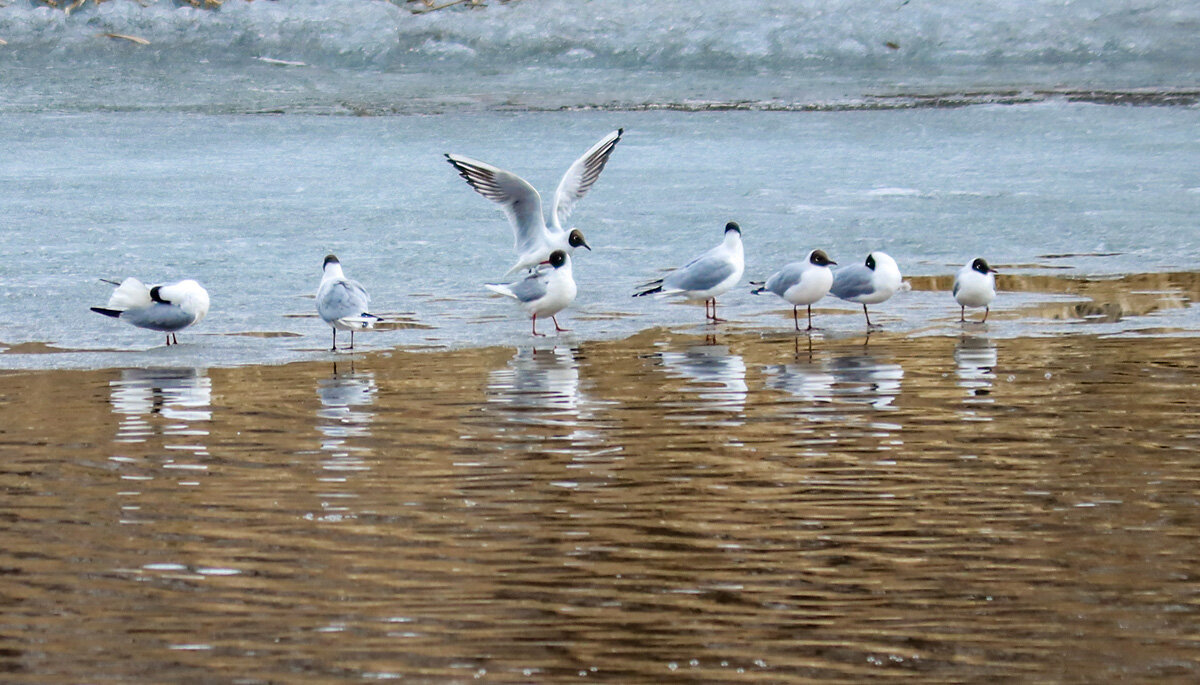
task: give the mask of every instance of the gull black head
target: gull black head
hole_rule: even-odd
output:
[[[336,264],[340,263],[337,257],[332,254],[328,254],[324,259],[323,265],[323,269],[332,263]]]
[[[873,254],[869,254],[865,261],[865,266],[869,269],[873,271],[876,267],[876,261]]]
[[[563,250],[554,250],[549,256],[546,263],[548,263],[555,269],[562,267],[567,261],[567,253]]]
[[[736,222],[731,221],[726,224],[725,228],[725,232],[728,233],[731,231],[737,232],[740,236],[741,232],[740,227]]]
[[[809,259],[810,263],[816,266],[823,266],[836,265],[837,263],[829,258],[823,250],[818,249],[811,252]]]
[[[577,229],[572,229],[568,235],[568,244],[573,248],[577,248],[581,246],[588,249],[590,251],[591,247],[587,244],[581,231]]]
[[[998,273],[995,269],[991,268],[983,258],[975,258],[971,264],[971,269],[982,274],[986,275],[990,273]]]

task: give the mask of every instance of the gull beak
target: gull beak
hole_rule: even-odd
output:
[[[592,248],[584,241],[585,242],[581,242],[581,246],[584,247],[590,251],[592,251]]]
[[[836,265],[839,263],[833,260],[828,260],[828,263],[831,265]]]

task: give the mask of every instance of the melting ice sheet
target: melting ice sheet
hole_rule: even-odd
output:
[[[542,0],[491,5],[484,10],[414,13],[383,0],[311,0],[304,2],[225,2],[218,11],[203,11],[169,0],[114,0],[65,13],[28,0],[14,0],[0,15],[0,38],[6,41],[0,71],[7,90],[0,110],[119,108],[238,112],[268,110],[338,112],[436,111],[442,108],[693,107],[735,103],[762,106],[877,106],[915,102],[906,96],[936,94],[936,102],[1027,99],[1045,91],[1137,91],[1137,97],[1195,100],[1200,54],[1194,46],[1200,6],[1191,1],[1048,3],[1032,0],[992,3],[878,2],[874,0],[664,0],[657,2]]]
[[[1198,109],[1181,107],[1146,108],[1045,104],[864,112],[740,113],[612,112],[445,114],[433,117],[349,117],[104,113],[7,115],[1,133],[0,183],[7,203],[0,240],[0,341],[9,348],[0,365],[14,367],[214,364],[280,362],[326,354],[329,336],[312,303],[326,253],[338,254],[349,276],[365,283],[385,324],[355,337],[361,348],[468,346],[528,342],[528,319],[512,302],[488,294],[482,283],[501,279],[511,260],[512,234],[501,211],[467,187],[440,156],[449,150],[496,162],[523,175],[548,195],[569,163],[604,132],[623,125],[627,133],[595,187],[571,217],[596,250],[576,255],[577,303],[560,318],[574,339],[622,337],[655,325],[700,326],[702,309],[631,296],[634,287],[719,242],[725,221],[738,220],[744,229],[748,279],[760,279],[817,246],[843,264],[858,262],[873,248],[892,253],[915,288],[872,310],[890,331],[935,332],[957,327],[958,309],[949,295],[950,275],[972,256],[982,255],[1001,269],[1001,290],[988,324],[996,335],[1010,336],[1080,329],[1109,334],[1145,330],[1200,330],[1193,303],[1199,288],[1191,257],[1200,252],[1200,237],[1190,223],[1200,210]],[[190,276],[206,284],[214,303],[207,320],[179,334],[179,347],[163,348],[160,336],[87,311],[105,302],[112,287],[99,281],[132,275],[151,282]],[[748,285],[722,296],[722,312],[734,328],[791,329],[791,308],[775,297],[750,295]],[[827,336],[861,335],[861,308],[826,298],[814,314]]]

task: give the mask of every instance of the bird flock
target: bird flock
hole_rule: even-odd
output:
[[[487,289],[512,299],[531,316],[531,334],[538,337],[537,319],[549,317],[558,333],[566,331],[555,318],[576,298],[577,290],[572,268],[572,256],[578,247],[592,250],[580,229],[567,226],[575,205],[591,190],[625,132],[619,128],[600,139],[570,166],[555,191],[547,224],[539,192],[524,179],[499,167],[458,154],[445,154],[446,160],[477,193],[501,206],[513,229],[516,260],[505,276],[519,275],[513,282],[484,284]],[[829,294],[845,301],[861,304],[868,329],[874,328],[867,307],[885,302],[903,287],[901,271],[892,256],[878,250],[870,252],[862,264],[839,265],[822,249],[812,249],[802,260],[788,263],[764,281],[751,283],[753,294],[772,293],[792,305],[795,330],[800,331],[799,306],[807,307],[807,330],[812,331],[812,305]],[[176,333],[205,319],[210,305],[208,292],[194,279],[148,286],[132,276],[120,282],[104,281],[117,286],[105,307],[91,307],[93,311],[142,328],[166,333],[166,345],[178,344]],[[731,221],[725,225],[722,241],[664,277],[637,286],[633,297],[673,298],[705,306],[707,322],[718,323],[717,298],[737,285],[746,270],[740,225]],[[368,311],[370,298],[362,284],[346,277],[339,259],[331,254],[324,258],[322,277],[316,295],[317,314],[332,330],[332,351],[337,351],[337,331],[349,331],[352,350],[355,330],[372,328],[382,318]],[[974,258],[957,272],[951,293],[960,307],[960,321],[966,322],[966,307],[983,308],[985,322],[996,294],[995,271],[984,258]]]

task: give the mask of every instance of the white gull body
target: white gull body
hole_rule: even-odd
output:
[[[176,332],[202,321],[209,311],[210,301],[208,293],[197,281],[189,279],[163,284],[146,285],[136,278],[130,277],[121,282],[110,297],[106,307],[91,307],[92,311],[124,321],[138,327],[167,333],[167,344],[178,344]]]
[[[751,292],[755,293],[770,292],[792,304],[796,330],[800,330],[798,323],[798,306],[805,305],[808,309],[808,329],[812,330],[811,305],[819,300],[829,292],[833,282],[833,273],[829,267],[837,263],[828,258],[824,250],[811,250],[804,260],[790,263],[774,274],[761,287]]]
[[[521,280],[507,284],[484,284],[489,290],[514,299],[532,318],[532,332],[534,336],[540,336],[536,329],[537,317],[551,317],[557,331],[562,332],[569,330],[560,327],[555,316],[572,303],[577,295],[577,287],[573,278],[571,258],[564,250],[554,250],[547,260]]]
[[[370,298],[364,287],[360,283],[346,277],[339,260],[335,255],[327,255],[324,261],[322,278],[316,294],[316,305],[319,316],[333,329],[333,342],[331,351],[336,351],[336,336],[338,330],[349,331],[351,336],[350,349],[354,348],[354,331],[373,327],[381,318],[368,312]]]
[[[868,327],[872,327],[866,305],[881,303],[889,299],[901,288],[902,275],[894,259],[882,251],[872,251],[867,257],[863,265],[854,265],[840,268],[834,272],[834,279],[830,292],[835,296],[841,299],[862,304]]]
[[[996,270],[990,267],[984,258],[977,258],[969,262],[957,272],[954,282],[952,293],[960,307],[960,321],[965,321],[965,307],[985,307],[985,314],[979,323],[985,323],[990,310],[989,306],[996,296],[995,276]]]
[[[658,297],[676,296],[692,303],[704,303],[706,307],[706,319],[715,322],[720,321],[716,315],[716,298],[731,289],[741,278],[744,272],[744,251],[740,228],[736,222],[726,223],[723,241],[665,277],[639,286],[634,296],[654,295]]]

